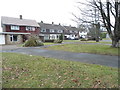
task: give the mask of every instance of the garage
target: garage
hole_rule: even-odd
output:
[[[5,35],[0,34],[0,44],[5,44]]]

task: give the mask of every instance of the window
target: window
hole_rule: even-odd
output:
[[[44,35],[44,39],[47,40],[49,39],[49,35]]]
[[[58,30],[58,33],[63,33],[63,30]]]
[[[74,37],[74,35],[71,36]]]
[[[74,32],[70,30],[70,33]]]
[[[59,39],[59,35],[57,35],[57,39]]]
[[[10,41],[13,41],[11,42],[16,41],[17,41],[17,35],[10,35]]]
[[[11,30],[19,30],[19,26],[12,25],[11,28]]]
[[[46,32],[46,29],[41,29],[41,32]]]
[[[78,33],[78,31],[73,31],[76,33]]]
[[[51,34],[50,39],[55,39],[55,37],[56,36],[52,35]]]
[[[27,26],[26,29],[28,31],[35,31],[35,27],[33,27]]]
[[[51,31],[52,33],[56,31],[52,30],[54,29],[50,29],[50,33]]]

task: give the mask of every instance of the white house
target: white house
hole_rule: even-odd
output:
[[[79,34],[80,38],[86,38],[87,36],[87,32],[85,31],[80,31]]]

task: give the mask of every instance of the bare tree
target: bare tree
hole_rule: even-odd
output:
[[[100,32],[99,34],[100,30],[100,23],[99,23],[102,19],[99,13],[100,13],[98,9],[93,5],[93,2],[85,3],[77,2],[81,5],[82,3],[82,7],[84,5],[88,7],[84,9],[81,9],[79,6],[77,7],[78,9],[81,13],[81,15],[79,16],[75,15],[77,14],[72,13],[72,14],[75,18],[76,19],[71,19],[81,25],[82,23],[83,25],[83,23],[87,25],[92,26],[91,28],[92,28],[91,30],[88,26],[89,31],[92,32],[91,35],[94,39],[95,37],[96,42],[99,42]],[[92,34],[93,33],[95,34]]]
[[[90,6],[96,8],[100,11],[100,14],[102,18],[102,23],[103,23],[105,28],[106,28],[109,35],[112,41],[112,47],[119,47],[120,33],[120,0],[106,0],[106,2],[102,2],[101,0],[91,0],[93,1],[88,1],[88,4],[85,4]],[[78,20],[82,20],[83,22],[83,20],[74,15]],[[111,19],[112,19],[113,17],[114,21],[113,23]],[[87,21],[86,19],[85,21]]]
[[[120,0],[116,0],[114,1],[110,0],[106,0],[106,12],[103,8],[103,2],[102,4],[101,0],[98,0],[97,2],[94,0],[93,1],[95,6],[98,8],[101,13],[101,14],[103,21],[104,25],[106,28],[109,35],[112,40],[112,47],[118,47],[119,46],[120,34]],[[112,24],[111,19],[113,16],[115,23],[114,21],[114,25]],[[113,31],[112,29],[113,27]]]

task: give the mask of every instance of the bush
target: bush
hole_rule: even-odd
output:
[[[28,40],[27,39],[23,45],[23,47],[29,47],[42,46],[44,45],[43,42],[42,42],[36,37],[31,36]]]
[[[62,43],[62,40],[54,40],[54,43]]]
[[[54,40],[45,40],[45,42],[54,42]]]
[[[101,37],[104,38],[106,38],[107,33],[101,33]]]
[[[63,34],[62,34],[59,36],[59,40],[63,41]]]
[[[88,39],[84,38],[82,38],[81,41],[88,41]]]

